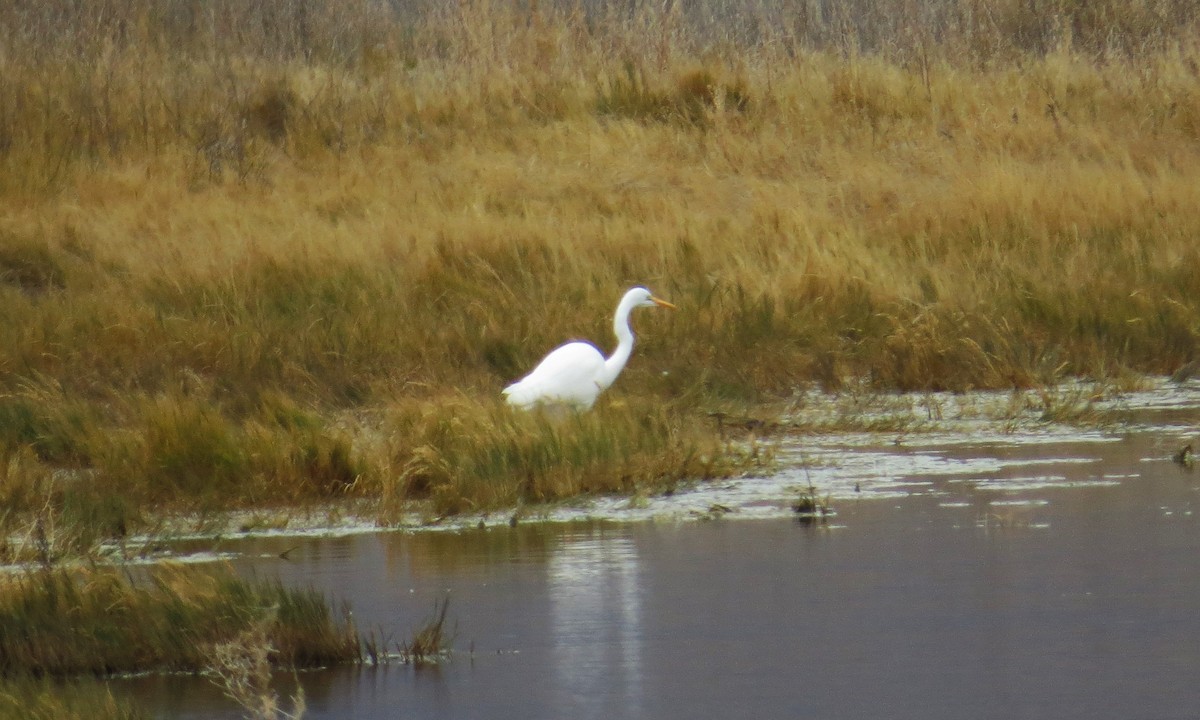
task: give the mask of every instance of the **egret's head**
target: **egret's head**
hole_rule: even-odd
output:
[[[676,306],[669,302],[660,298],[655,297],[650,291],[642,287],[636,287],[629,291],[628,296],[632,297],[635,301],[634,307],[648,307],[659,306],[671,309],[676,309]]]

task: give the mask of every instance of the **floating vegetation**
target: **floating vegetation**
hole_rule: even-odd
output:
[[[798,521],[803,524],[824,524],[832,513],[829,496],[820,497],[815,487],[810,486],[804,491],[791,503],[791,508]]]
[[[690,517],[702,520],[718,520],[731,513],[735,513],[736,509],[727,505],[719,503],[713,503],[703,510],[692,510],[689,514]]]
[[[1173,455],[1172,461],[1189,471],[1193,469],[1195,461],[1192,444],[1188,443]]]
[[[1031,508],[1037,506],[1026,503],[1018,503],[1011,505],[992,503],[997,509],[982,515],[976,522],[977,527],[988,529],[1044,529],[1050,526],[1047,523],[1037,518],[1033,513]]]

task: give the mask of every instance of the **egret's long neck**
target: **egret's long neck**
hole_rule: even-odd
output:
[[[597,382],[604,390],[612,384],[623,369],[631,354],[634,344],[634,337],[629,322],[629,316],[635,306],[636,300],[627,296],[620,303],[614,316],[613,328],[618,341],[618,345],[611,355],[606,359],[604,372],[602,377],[598,378]]]

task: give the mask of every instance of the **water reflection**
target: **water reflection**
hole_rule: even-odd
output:
[[[565,716],[589,718],[606,716],[616,709],[641,707],[642,651],[642,608],[637,547],[628,536],[606,537],[601,531],[567,539],[548,557],[547,570],[552,646],[552,667],[565,697],[571,698],[571,707],[564,708]]]

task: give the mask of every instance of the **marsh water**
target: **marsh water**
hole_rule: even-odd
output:
[[[225,543],[228,561],[248,574],[314,587],[351,604],[358,627],[403,641],[448,597],[453,653],[438,665],[334,668],[301,674],[309,718],[709,718],[754,717],[871,718],[1195,718],[1200,711],[1200,478],[1170,456],[1198,433],[1200,388],[1163,387],[1123,402],[1121,423],[1100,429],[994,420],[920,432],[845,433],[800,438],[780,447],[777,474],[706,485],[647,501],[600,500],[540,522],[464,524],[444,531],[260,537]],[[117,693],[131,693],[158,718],[237,718],[242,713],[205,679],[149,677],[113,683]],[[835,514],[822,520],[796,517],[790,504],[809,485],[828,497]],[[940,405],[913,412],[965,417]]]

